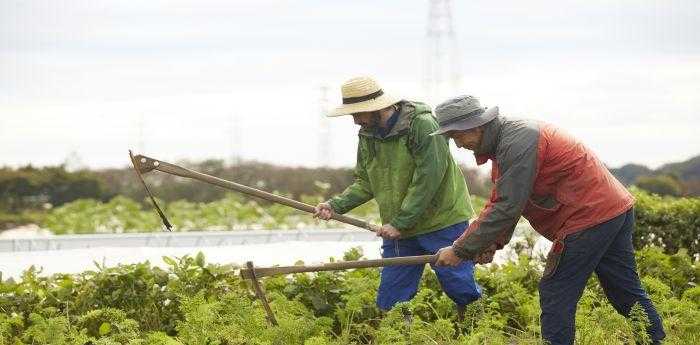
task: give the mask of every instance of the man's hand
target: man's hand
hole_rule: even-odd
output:
[[[456,255],[452,246],[448,246],[440,249],[437,253],[438,257],[436,262],[436,266],[450,266],[454,267],[460,264],[463,260]]]
[[[401,234],[400,231],[390,224],[385,224],[380,228],[376,230],[376,235],[385,239],[391,240],[399,238]]]
[[[493,259],[497,248],[496,244],[492,244],[490,247],[483,251],[474,258],[474,262],[478,264],[486,264],[492,262]]]
[[[330,204],[326,202],[323,202],[318,204],[315,208],[315,212],[313,216],[314,218],[318,218],[324,220],[329,220],[334,215],[334,211]]]

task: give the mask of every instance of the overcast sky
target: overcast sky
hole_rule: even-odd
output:
[[[356,75],[373,75],[388,91],[414,100],[424,100],[422,83],[429,1],[384,1],[233,1],[229,0],[67,1],[0,0],[0,166],[62,164],[70,154],[92,168],[127,166],[128,148],[165,160],[241,157],[280,164],[313,166],[325,162],[335,166],[352,166],[355,158],[356,130],[350,117],[327,119],[321,118],[320,87],[328,84],[330,105],[340,103],[339,84]],[[700,111],[700,1],[610,1],[456,1],[453,11],[462,81],[457,93],[475,94],[487,106],[498,105],[505,116],[535,118],[557,124],[586,142],[610,167],[632,162],[655,166],[700,154],[698,118]],[[325,142],[319,132],[325,123],[330,129],[328,158],[320,158],[319,143]],[[457,160],[473,166],[472,155],[459,151]]]

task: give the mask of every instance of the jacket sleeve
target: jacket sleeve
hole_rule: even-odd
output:
[[[441,135],[429,136],[439,127],[430,114],[414,118],[410,131],[412,156],[416,165],[414,171],[410,185],[404,198],[399,212],[390,223],[396,228],[400,230],[413,228],[430,204],[439,188],[448,168],[449,154],[449,147],[446,139]]]
[[[539,132],[536,128],[524,128],[515,133],[502,137],[501,140],[506,140],[499,147],[496,154],[497,167],[500,171],[500,176],[496,180],[492,192],[491,198],[482,211],[476,221],[472,222],[465,232],[453,244],[456,255],[464,259],[472,259],[494,243],[499,250],[509,241],[525,206],[531,194],[537,171],[537,163]]]
[[[353,183],[349,186],[340,194],[330,199],[328,202],[336,213],[343,214],[365,203],[373,198],[373,195],[368,176],[364,163],[362,143],[358,143],[357,160],[354,175],[355,179]]]

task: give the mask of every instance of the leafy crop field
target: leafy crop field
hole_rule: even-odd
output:
[[[47,277],[33,267],[27,269],[21,279],[0,281],[0,345],[19,344],[322,344],[540,344],[537,284],[541,275],[542,258],[532,255],[532,242],[514,246],[514,259],[502,264],[477,267],[476,276],[484,291],[484,298],[468,307],[465,320],[458,323],[452,303],[441,291],[433,271],[426,270],[417,297],[383,314],[374,306],[380,271],[371,269],[265,278],[263,283],[280,326],[271,328],[248,282],[239,278],[236,266],[207,263],[203,254],[180,257],[164,257],[165,269],[147,262],[111,267],[96,265],[96,269],[76,274],[55,274]],[[663,318],[667,334],[666,344],[700,344],[700,199],[662,197],[633,189],[636,198],[637,228],[634,238],[642,281]],[[310,216],[283,206],[263,204],[232,194],[220,200],[206,203],[175,201],[164,205],[176,231],[339,227],[338,223],[314,221]],[[49,210],[39,218],[41,226],[57,234],[80,233],[113,233],[162,230],[162,226],[152,210],[128,198],[116,197],[106,202],[83,198]],[[645,318],[637,307],[629,320],[615,313],[593,276],[590,281],[577,310],[577,344],[645,344]],[[375,204],[369,203],[353,211],[355,216],[378,223]],[[362,257],[360,250],[350,250],[342,260],[354,260]],[[304,202],[315,205],[322,197],[303,197]],[[479,210],[485,200],[474,197],[475,209]],[[413,314],[413,323],[404,322],[404,313]]]
[[[213,230],[335,228],[347,226],[333,221],[328,222],[315,220],[310,215],[285,206],[274,204],[266,204],[235,194],[227,194],[224,198],[216,201],[197,203],[182,200],[164,204],[164,210],[174,227],[174,231]],[[652,245],[662,248],[667,253],[675,253],[681,248],[686,248],[691,256],[700,257],[700,198],[684,198],[662,197],[633,188],[632,192],[636,199],[635,211],[637,219],[634,243],[637,248]],[[106,202],[89,199],[82,199],[68,203],[49,211],[39,223],[42,228],[48,229],[57,234],[147,232],[162,231],[163,225],[150,207],[125,197],[118,196]],[[352,211],[353,216],[376,223],[380,223],[376,204],[372,201],[361,206]],[[477,213],[481,210],[486,200],[477,196],[472,196],[472,203]],[[313,205],[323,200],[322,196],[304,196],[301,201]]]
[[[332,221],[328,222],[315,220],[309,214],[278,204],[265,204],[237,194],[227,194],[223,199],[206,203],[187,202],[183,200],[165,204],[164,211],[174,226],[174,231],[209,230],[268,229],[339,228],[347,225]],[[144,207],[139,203],[129,198],[118,196],[105,203],[90,199],[81,199],[51,210],[40,225],[57,234],[88,233],[109,233],[161,231],[163,227],[160,220],[150,206]],[[353,210],[352,215],[373,222],[380,223],[376,204],[372,201]],[[319,196],[306,196],[300,201],[313,205],[324,200]],[[479,210],[485,203],[485,199],[475,196],[472,198],[475,209]]]
[[[236,267],[207,263],[203,254],[175,258],[164,257],[168,269],[157,268],[147,262],[108,268],[103,267],[73,275],[59,274],[44,278],[33,268],[27,270],[20,281],[5,281],[0,284],[0,345],[15,344],[334,344],[539,344],[539,311],[537,285],[541,272],[541,259],[529,257],[524,249],[516,260],[504,264],[477,268],[477,280],[483,286],[485,298],[469,306],[464,322],[457,322],[452,303],[441,291],[432,270],[426,270],[418,294],[412,301],[399,305],[383,316],[374,304],[380,271],[371,269],[265,278],[264,285],[279,323],[278,327],[268,326],[261,304],[255,299],[248,282],[238,277]],[[683,250],[675,255],[667,255],[657,248],[650,247],[637,252],[639,266],[644,284],[662,315],[668,336],[666,344],[698,344],[700,340],[700,267]],[[592,277],[581,301],[577,314],[577,344],[634,344],[636,339],[643,341],[645,317],[635,308],[630,320],[619,316],[607,302],[596,281]],[[359,259],[362,254],[356,249],[345,254],[344,260]],[[413,323],[407,324],[403,317],[404,312],[413,313]]]

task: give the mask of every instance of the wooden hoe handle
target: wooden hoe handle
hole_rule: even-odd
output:
[[[156,170],[178,176],[197,180],[227,189],[236,191],[253,196],[284,205],[309,213],[315,213],[315,207],[311,205],[294,200],[237,183],[202,173],[176,165],[141,155],[135,155],[132,159],[135,168],[139,174],[146,173],[153,170]],[[375,232],[378,227],[366,221],[352,217],[333,213],[331,218],[337,221]]]
[[[437,254],[434,255],[412,256],[388,258],[369,260],[349,261],[329,263],[318,265],[306,266],[302,265],[273,267],[258,267],[254,269],[255,278],[259,278],[267,276],[282,275],[296,273],[344,270],[348,269],[393,266],[400,265],[417,265],[437,262]],[[245,279],[254,279],[250,269],[240,269],[240,276]]]

